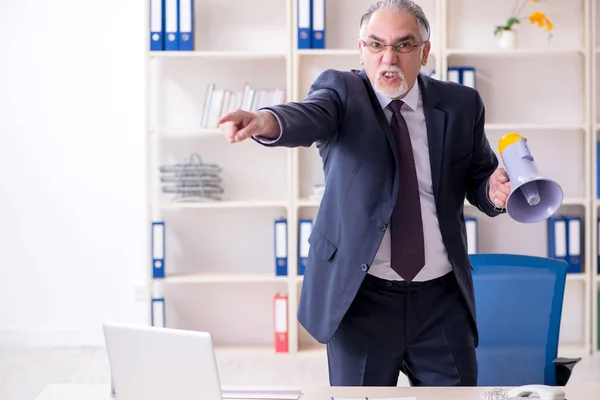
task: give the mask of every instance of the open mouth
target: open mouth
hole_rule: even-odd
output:
[[[387,71],[382,73],[381,72],[380,78],[387,83],[394,83],[400,81],[400,77],[398,73],[393,71]]]

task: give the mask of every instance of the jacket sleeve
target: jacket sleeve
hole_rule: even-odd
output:
[[[347,89],[344,75],[339,71],[330,69],[322,72],[311,86],[307,97],[299,102],[293,102],[260,108],[274,114],[279,123],[281,131],[279,138],[269,140],[256,136],[252,138],[265,146],[276,146],[293,147],[302,146],[309,147],[316,142],[327,142],[335,135],[342,120],[347,99]]]
[[[467,200],[488,216],[493,217],[506,212],[505,209],[497,208],[488,197],[488,186],[489,178],[498,167],[499,162],[489,143],[484,131],[485,121],[485,107],[479,94],[476,90],[475,100],[476,116],[474,128],[473,155],[467,188]]]

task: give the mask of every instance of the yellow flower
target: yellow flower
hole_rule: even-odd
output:
[[[539,11],[535,11],[530,14],[529,19],[532,24],[536,24],[541,28],[545,28],[545,30],[549,31],[553,29],[553,25],[551,21],[549,19],[543,12]]]
[[[536,12],[532,12],[529,17],[530,22],[533,24],[537,23],[540,27],[542,23],[543,25],[543,19],[544,15],[540,12],[538,11],[534,11]]]

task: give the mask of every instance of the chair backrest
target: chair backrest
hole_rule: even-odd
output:
[[[519,386],[527,384],[542,384],[554,386],[556,381],[555,366],[552,361],[557,357],[560,326],[567,269],[567,263],[560,260],[530,256],[506,254],[472,254],[470,258],[473,268],[473,273],[477,320],[480,341],[477,350],[479,369],[478,386]]]

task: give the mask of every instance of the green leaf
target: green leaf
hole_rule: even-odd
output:
[[[508,20],[506,27],[509,29],[511,29],[514,24],[518,24],[520,23],[519,19],[512,17]]]

